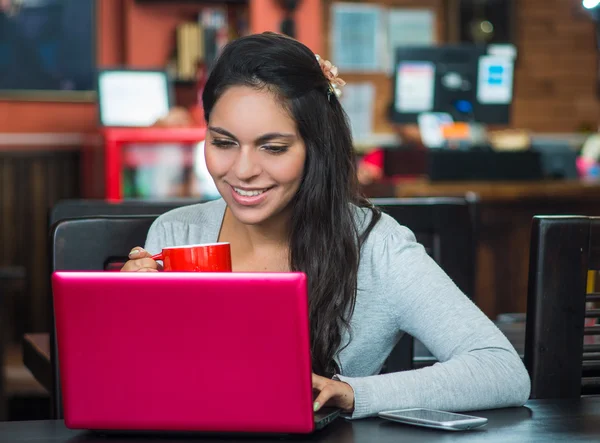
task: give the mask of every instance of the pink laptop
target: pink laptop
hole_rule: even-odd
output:
[[[127,273],[101,272],[54,272],[52,280],[65,422],[69,428],[108,431],[178,431],[266,433],[309,433],[331,421],[338,414],[328,411],[316,420],[312,411],[312,392],[306,276],[301,273]]]

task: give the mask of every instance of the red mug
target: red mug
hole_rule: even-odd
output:
[[[161,253],[152,256],[153,260],[163,261],[163,270],[175,272],[232,272],[230,247],[230,243],[213,243],[211,244],[189,245],[163,248]]]

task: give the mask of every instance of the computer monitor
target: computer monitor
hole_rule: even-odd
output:
[[[436,47],[405,47],[397,48],[393,84],[393,99],[390,118],[395,123],[417,123],[419,115],[426,112],[438,112],[450,114],[455,121],[470,121],[487,124],[509,124],[513,92],[514,58],[506,55],[498,55],[484,46],[470,45],[448,45]]]

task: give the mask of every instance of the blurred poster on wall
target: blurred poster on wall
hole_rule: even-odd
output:
[[[435,27],[436,19],[434,11],[430,9],[417,9],[391,8],[387,11],[388,29],[388,40],[391,47],[402,46],[433,46],[436,42],[436,36]]]
[[[430,9],[391,8],[386,12],[387,22],[387,38],[388,48],[386,61],[389,72],[393,72],[395,53],[396,48],[404,46],[432,46],[436,44],[436,16],[434,11]]]
[[[95,16],[96,0],[0,0],[0,97],[39,100],[89,100],[94,99],[96,59]]]
[[[373,5],[350,3],[335,3],[331,9],[331,61],[343,72],[376,72],[385,70],[385,30],[383,24],[383,8]]]

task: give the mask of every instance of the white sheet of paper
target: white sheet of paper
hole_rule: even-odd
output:
[[[489,55],[480,57],[479,61],[478,74],[477,99],[479,103],[494,105],[509,104],[512,100],[513,91],[514,59],[510,57]]]
[[[385,51],[385,40],[384,36],[385,30],[382,25],[383,11],[380,6],[350,3],[334,3],[331,8],[331,51],[332,57],[330,61],[342,71],[371,72],[385,70],[384,61],[382,55]]]
[[[144,127],[153,124],[157,119],[166,115],[169,110],[169,102],[168,85],[164,75],[160,73],[138,71],[139,72],[111,72],[103,73],[99,80],[99,93],[102,104],[102,110],[101,121],[104,126]]]
[[[387,28],[388,60],[389,72],[393,72],[393,65],[395,62],[395,48],[405,46],[433,46],[436,42],[436,32],[435,28],[436,20],[436,16],[435,12],[429,9],[420,9],[392,8],[386,11],[387,19]]]
[[[434,106],[435,88],[435,65],[430,62],[409,61],[411,62],[402,62],[398,65],[396,73],[396,110],[401,113],[414,113],[427,112],[432,110]]]
[[[365,140],[371,137],[373,130],[374,111],[375,99],[375,87],[373,83],[369,82],[362,82],[360,83],[347,83],[343,89],[343,94],[341,98],[342,105],[350,120],[352,135],[355,142],[360,144],[361,140]]]

